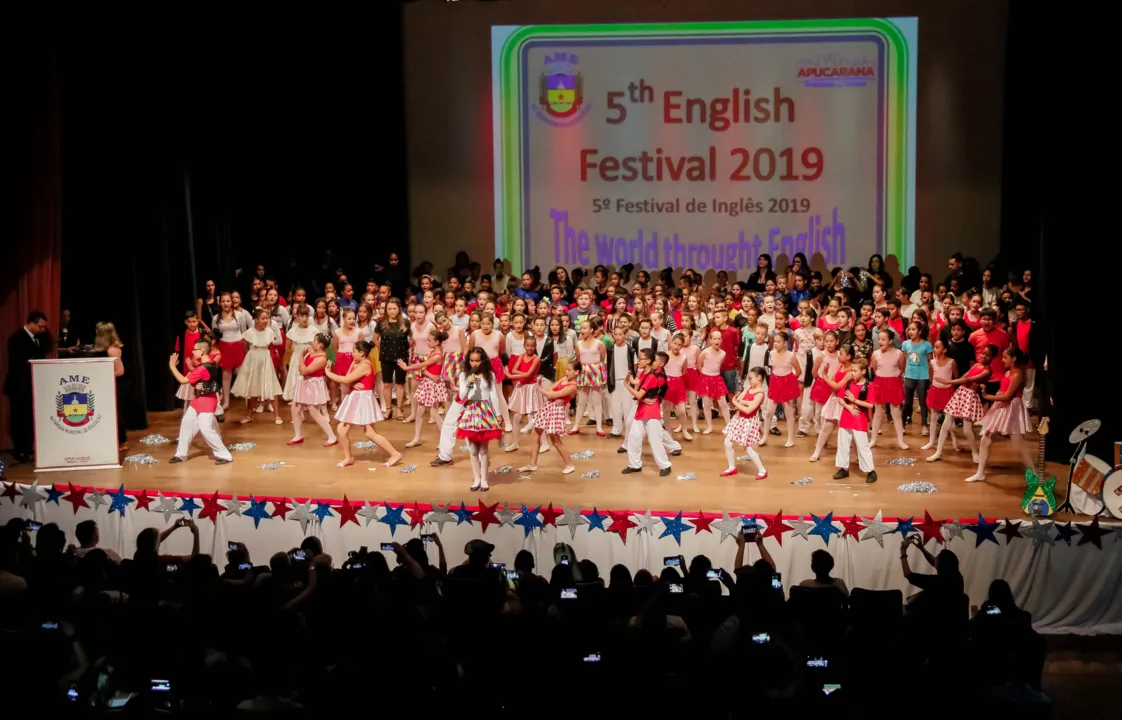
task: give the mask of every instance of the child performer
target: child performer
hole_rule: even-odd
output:
[[[830,436],[838,426],[839,419],[843,411],[842,402],[852,366],[852,350],[850,346],[844,345],[838,349],[837,354],[838,365],[832,376],[822,375],[818,378],[824,382],[830,390],[830,394],[820,411],[821,425],[819,429],[814,452],[809,459],[810,462],[817,462],[826,446]]]
[[[283,421],[280,416],[280,399],[283,389],[278,380],[271,352],[271,348],[276,336],[270,322],[270,314],[268,310],[260,308],[254,311],[254,326],[245,331],[242,336],[244,346],[247,350],[232,390],[232,394],[247,400],[247,415],[240,420],[240,425],[252,422],[255,406],[259,403],[272,403],[276,425],[282,425]]]
[[[793,447],[796,428],[793,403],[799,396],[798,378],[803,374],[797,355],[788,349],[789,336],[786,331],[776,331],[773,341],[773,348],[770,354],[771,371],[768,380],[768,403],[766,415],[769,418],[775,414],[776,408],[782,406],[784,413],[788,437],[785,447]],[[761,446],[766,445],[766,434],[760,442]]]
[[[458,325],[449,318],[438,313],[436,317],[436,322],[443,329],[447,336],[442,346],[443,356],[443,364],[441,372],[441,377],[450,391],[455,392],[463,363],[464,353],[467,343],[463,327]],[[457,307],[461,305],[462,297],[457,302]],[[463,317],[466,325],[467,317]]]
[[[444,364],[442,345],[448,337],[443,330],[433,328],[428,333],[427,356],[418,363],[407,365],[401,358],[397,361],[400,368],[409,374],[418,369],[422,370],[422,376],[417,386],[413,402],[415,425],[414,438],[406,444],[406,448],[412,448],[421,444],[421,429],[424,422],[425,410],[429,410],[430,422],[435,423],[439,421],[438,409],[448,400],[447,388],[441,378]]]
[[[315,333],[309,347],[292,356],[297,360],[295,368],[290,371],[290,377],[296,375],[293,391],[292,420],[294,427],[294,437],[286,444],[291,445],[301,444],[305,441],[302,435],[303,415],[306,410],[325,433],[327,440],[322,446],[329,447],[337,444],[338,440],[331,426],[326,406],[331,398],[324,377],[328,362],[326,348],[331,344],[331,335],[324,333]],[[295,328],[287,335],[290,342],[296,333]],[[297,312],[306,311],[308,307],[304,306]]]
[[[192,356],[193,370],[185,377],[178,369],[178,354],[172,354],[169,360],[169,368],[181,385],[194,385],[194,393],[187,411],[182,417],[176,453],[169,462],[176,463],[186,460],[192,442],[196,434],[201,432],[215,458],[215,465],[222,465],[231,462],[232,456],[224,444],[218,429],[214,414],[217,407],[218,374],[221,370],[208,358],[211,348],[209,339],[202,338],[196,341],[193,346]]]
[[[610,416],[612,420],[612,428],[611,437],[616,438],[622,437],[626,441],[627,431],[634,413],[635,400],[626,385],[626,378],[634,372],[638,350],[637,345],[627,341],[627,335],[623,323],[617,323],[612,332],[614,344],[612,349],[607,352],[607,383],[609,391]]]
[[[1034,467],[1035,459],[1023,437],[1033,428],[1022,396],[1024,388],[1024,369],[1028,362],[1027,354],[1011,346],[1001,355],[1005,372],[1000,382],[998,392],[994,394],[982,393],[982,400],[993,403],[982,420],[982,436],[980,445],[977,472],[965,481],[970,482],[985,481],[985,467],[988,459],[993,433],[1009,435],[1013,448],[1028,470]]]
[[[668,418],[672,409],[679,424],[672,432],[677,433],[682,431],[684,439],[688,441],[693,439],[685,422],[687,418],[696,426],[696,405],[688,402],[689,397],[684,376],[687,359],[687,355],[684,350],[686,339],[682,334],[676,334],[670,339],[668,358],[665,368],[667,379],[667,388],[664,400],[663,417]]]
[[[390,468],[401,460],[402,456],[387,439],[376,431],[375,424],[384,419],[379,406],[373,399],[374,373],[368,358],[372,346],[364,340],[353,344],[347,375],[340,375],[330,370],[324,371],[327,377],[347,390],[335,418],[338,422],[337,430],[344,452],[344,460],[336,464],[337,469],[355,464],[349,439],[349,432],[352,425],[362,425],[365,435],[379,447],[389,453],[389,459],[383,465]]]
[[[229,407],[231,392],[231,385],[235,374],[244,360],[245,351],[242,339],[244,321],[234,309],[231,292],[223,292],[219,299],[220,314],[214,319],[214,329],[218,337],[217,348],[221,354],[222,382],[221,402],[219,406],[219,411]]]
[[[683,315],[683,330],[677,334],[684,336],[684,343],[682,352],[686,357],[684,372],[685,384],[687,392],[687,405],[689,409],[689,417],[692,421],[692,430],[695,435],[699,433],[697,404],[700,375],[697,366],[698,360],[701,350],[698,344],[693,341],[694,331],[690,330],[696,321],[689,315]]]
[[[200,327],[200,322],[195,310],[187,310],[184,316],[185,329],[181,337],[177,337],[175,343],[175,353],[182,352],[183,362],[182,372],[184,375],[188,374],[194,369],[193,358],[193,350],[197,341],[203,337],[203,332]],[[176,398],[184,401],[183,411],[185,415],[193,397],[193,384],[184,383],[177,389]]]
[[[510,400],[509,408],[512,415],[512,427],[519,428],[523,415],[532,416],[544,405],[544,399],[538,380],[541,361],[537,353],[537,340],[532,332],[526,332],[522,340],[523,353],[510,358],[507,377],[514,382],[514,388]],[[518,434],[512,434],[512,442],[505,447],[506,452],[512,452],[518,449]]]
[[[807,436],[812,421],[818,433],[822,432],[823,419],[821,413],[825,404],[835,392],[825,378],[832,378],[837,371],[839,364],[837,349],[838,340],[837,332],[831,330],[818,337],[822,337],[823,348],[812,353],[815,359],[812,374],[813,380],[804,397],[799,419],[799,436]]]
[[[947,381],[950,385],[957,386],[950,400],[945,407],[945,413],[951,417],[946,418],[940,431],[935,453],[925,459],[929,462],[939,461],[947,436],[953,431],[955,418],[961,419],[963,431],[975,463],[980,459],[974,440],[973,423],[983,419],[984,413],[977,389],[988,381],[993,358],[999,352],[996,346],[990,345],[983,349],[982,357],[963,376]]]
[[[290,356],[288,371],[284,387],[283,399],[290,403],[294,401],[294,392],[297,379],[301,376],[300,367],[303,362],[302,356],[310,349],[316,333],[315,329],[310,326],[311,310],[306,304],[301,304],[296,311],[296,323],[287,331],[286,338],[287,347],[285,354]],[[294,410],[294,424],[295,422],[295,408]]]
[[[603,437],[607,435],[603,428],[603,418],[604,414],[602,389],[606,384],[606,372],[605,363],[607,348],[594,333],[595,318],[590,318],[580,325],[580,338],[577,343],[577,359],[583,368],[578,380],[577,407],[573,425],[568,434],[575,435],[579,433],[579,428],[584,416],[585,410],[591,400],[589,415],[595,420],[598,436]]]
[[[545,399],[545,404],[533,415],[533,422],[538,438],[533,445],[529,464],[519,468],[519,472],[536,472],[541,442],[546,436],[567,463],[561,474],[569,474],[575,471],[575,467],[569,460],[570,456],[566,449],[563,441],[568,421],[568,406],[577,391],[577,379],[582,371],[579,360],[566,365],[564,377],[549,388],[541,391]]]
[[[737,410],[737,414],[723,431],[725,452],[729,465],[719,476],[726,477],[738,474],[734,448],[734,443],[744,447],[749,458],[755,464],[757,471],[756,480],[766,479],[768,475],[755,446],[759,445],[762,438],[760,418],[760,410],[765,400],[763,384],[767,371],[762,367],[754,367],[748,373],[748,386],[734,398],[733,405]]]
[[[955,393],[955,387],[951,382],[957,374],[957,367],[955,361],[947,355],[945,345],[941,339],[936,339],[933,346],[933,356],[930,362],[931,385],[927,391],[926,404],[929,414],[928,422],[929,432],[929,441],[920,449],[929,450],[935,448],[938,443],[939,427],[938,419]],[[944,416],[944,422],[954,422],[949,416]]]
[[[637,402],[635,416],[629,430],[626,445],[628,465],[622,472],[626,474],[640,472],[642,467],[642,442],[645,435],[651,448],[653,458],[660,471],[659,476],[669,476],[672,468],[666,453],[677,455],[681,454],[681,446],[665,429],[662,420],[661,405],[666,386],[666,377],[662,369],[668,357],[665,352],[654,353],[650,348],[638,351],[640,373],[638,377],[629,377],[627,384]],[[719,338],[720,331],[714,331]],[[724,382],[718,374],[718,381]]]
[[[361,338],[361,331],[357,328],[355,311],[345,307],[340,313],[341,325],[335,332],[332,344],[335,354],[335,359],[328,377],[348,375],[353,359],[353,349],[355,345]],[[340,403],[350,390],[349,384],[338,386],[339,397]]]
[[[712,434],[712,417],[713,401],[717,400],[721,413],[727,424],[730,420],[730,412],[727,400],[728,389],[719,371],[726,352],[721,349],[722,336],[720,330],[714,329],[708,334],[709,344],[699,355],[698,362],[700,373],[698,378],[697,393],[702,397],[702,409],[707,425],[702,434]]]
[[[852,363],[849,378],[841,404],[843,408],[839,419],[838,440],[838,447],[835,459],[837,470],[832,477],[837,480],[849,477],[850,448],[851,442],[856,445],[860,470],[866,473],[866,483],[876,483],[877,476],[868,438],[869,422],[869,413],[874,404],[867,399],[871,389],[866,383],[865,376],[867,365],[864,359],[854,359]]]
[[[459,382],[458,397],[463,399],[463,407],[457,419],[457,437],[468,442],[473,472],[474,481],[469,490],[487,492],[489,488],[487,476],[489,468],[488,446],[492,440],[501,439],[503,434],[502,420],[496,412],[501,394],[500,380],[495,376],[491,361],[483,347],[473,347],[465,358]]]
[[[871,366],[875,374],[871,389],[876,409],[874,413],[872,439],[869,447],[876,447],[878,437],[884,418],[884,406],[888,405],[896,433],[898,448],[908,449],[903,433],[904,429],[901,408],[904,401],[904,391],[902,377],[906,364],[906,357],[904,353],[893,346],[892,333],[882,328],[878,332],[879,347],[871,354]]]
[[[503,432],[509,432],[513,429],[510,421],[508,408],[501,388],[504,377],[504,368],[500,357],[505,351],[505,338],[503,334],[495,329],[495,317],[488,313],[481,317],[479,329],[473,331],[469,337],[469,350],[478,347],[484,351],[484,355],[491,364],[491,370],[490,376],[498,387],[497,392],[499,402],[494,406],[503,422]],[[466,358],[463,368],[469,367]]]

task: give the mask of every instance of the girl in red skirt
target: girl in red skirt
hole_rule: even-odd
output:
[[[730,419],[730,411],[727,399],[728,390],[720,373],[720,368],[726,353],[721,348],[722,337],[720,330],[713,330],[709,335],[709,345],[700,353],[698,363],[700,371],[696,393],[702,397],[702,406],[707,426],[702,434],[712,434],[712,415],[713,401],[717,399],[726,427]]]
[[[990,366],[998,351],[997,346],[989,345],[983,351],[981,360],[977,362],[963,375],[947,382],[956,388],[944,410],[949,417],[945,419],[940,432],[935,452],[926,458],[926,462],[934,462],[939,460],[948,435],[953,431],[955,418],[961,419],[963,432],[966,438],[974,462],[978,462],[978,454],[975,444],[972,427],[974,422],[982,420],[984,413],[978,391],[987,381],[990,375]]]
[[[463,405],[456,423],[456,436],[468,443],[473,473],[473,482],[470,491],[488,491],[489,445],[491,441],[501,439],[503,434],[503,421],[496,409],[501,397],[501,384],[494,374],[491,360],[481,347],[475,347],[467,352],[459,381],[457,397],[462,399]]]
[[[231,386],[235,373],[244,360],[245,354],[242,333],[249,328],[233,307],[232,293],[226,292],[219,297],[220,313],[214,320],[214,330],[218,340],[217,347],[221,354],[222,382],[222,408],[229,408],[231,394]]]
[[[768,380],[768,402],[764,426],[767,427],[771,416],[775,414],[777,407],[782,406],[785,414],[788,438],[785,447],[793,447],[797,423],[794,411],[794,401],[798,399],[801,393],[798,380],[803,374],[797,355],[789,351],[789,337],[787,331],[777,331],[774,336],[770,360],[771,371]],[[766,434],[760,443],[761,447],[766,444]]]
[[[666,365],[667,386],[664,398],[663,417],[668,420],[672,408],[679,425],[672,432],[676,433],[681,432],[686,440],[692,440],[692,436],[684,424],[687,416],[696,427],[696,404],[688,403],[689,397],[685,376],[688,357],[684,349],[686,342],[685,336],[680,333],[672,337],[669,347],[669,359]]]
[[[822,424],[817,438],[814,452],[809,459],[810,462],[817,462],[828,441],[831,434],[835,432],[838,427],[841,414],[844,410],[842,402],[849,379],[853,359],[851,346],[843,345],[837,351],[837,367],[832,375],[823,375],[819,377],[830,389],[830,395],[823,404],[820,413]]]
[[[542,437],[546,436],[567,464],[561,472],[570,475],[575,469],[563,441],[568,421],[568,407],[578,389],[577,381],[583,369],[579,361],[575,360],[566,366],[563,378],[552,384],[551,388],[542,390],[544,405],[534,413],[533,426],[538,437],[532,446],[529,464],[519,468],[519,472],[536,472]]]
[[[444,358],[442,347],[448,335],[442,330],[433,328],[428,334],[429,348],[426,357],[421,361],[408,366],[403,359],[397,359],[397,366],[408,374],[421,369],[422,373],[416,389],[413,402],[415,431],[413,439],[405,445],[408,449],[421,445],[421,431],[427,408],[432,424],[443,424],[437,410],[448,400],[447,388],[442,377]]]
[[[506,376],[515,384],[509,402],[509,409],[512,416],[512,427],[519,428],[523,416],[532,416],[543,406],[544,400],[538,381],[538,376],[541,363],[537,353],[537,340],[532,332],[526,332],[522,339],[523,353],[511,356]],[[513,434],[511,443],[504,448],[506,452],[512,452],[518,449],[518,434]]]
[[[697,335],[695,318],[688,314],[683,314],[681,334],[684,338],[683,353],[686,357],[684,375],[687,394],[687,404],[690,409],[690,414],[694,434],[699,433],[697,408],[698,392],[700,375],[697,366],[701,349],[702,339],[694,340]]]
[[[883,329],[878,332],[878,349],[872,352],[871,361],[874,377],[870,393],[870,400],[875,406],[872,435],[869,448],[876,447],[877,441],[884,418],[884,406],[888,404],[895,429],[898,447],[905,450],[909,447],[904,441],[903,432],[904,428],[901,407],[904,400],[904,393],[902,377],[906,364],[906,357],[904,353],[893,346],[890,332]]]
[[[942,341],[938,339],[933,344],[934,351],[930,364],[931,385],[927,392],[926,403],[929,413],[929,441],[920,449],[929,450],[935,447],[938,441],[938,421],[955,392],[955,386],[950,382],[957,376],[957,369],[955,361],[946,354],[946,347]],[[944,416],[944,422],[953,422],[949,416]]]
[[[734,444],[743,445],[749,458],[757,468],[756,480],[766,479],[767,472],[755,447],[761,444],[763,436],[760,419],[760,410],[765,400],[763,385],[767,372],[763,367],[755,367],[750,370],[748,376],[748,387],[734,397],[733,403],[737,410],[737,414],[724,430],[724,441],[725,453],[729,464],[727,469],[719,474],[723,477],[732,476],[737,474]]]

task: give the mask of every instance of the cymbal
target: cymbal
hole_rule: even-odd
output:
[[[1076,444],[1082,442],[1097,432],[1101,426],[1101,421],[1097,419],[1092,419],[1083,422],[1072,431],[1069,436],[1069,443]]]

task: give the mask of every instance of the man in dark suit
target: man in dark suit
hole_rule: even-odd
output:
[[[9,398],[10,410],[10,431],[13,442],[13,453],[18,462],[30,462],[34,451],[34,430],[31,367],[28,360],[45,358],[48,350],[48,324],[46,315],[39,311],[33,311],[28,315],[26,324],[11,335],[7,341],[8,365],[4,391]]]

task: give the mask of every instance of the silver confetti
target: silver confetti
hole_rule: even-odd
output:
[[[901,492],[910,493],[931,493],[938,492],[938,488],[931,483],[926,481],[917,481],[898,486],[897,490]]]
[[[693,472],[689,472],[682,475],[677,476],[676,479],[680,481],[692,481],[696,480],[696,473]]]
[[[368,450],[377,450],[378,446],[373,441],[367,440],[362,441],[357,441],[353,443],[353,447],[357,449]]]
[[[736,457],[737,462],[744,461],[748,461],[752,458],[746,454],[741,456]]]
[[[583,474],[581,477],[587,479],[594,479],[599,478],[601,474],[600,471],[591,471]]]
[[[594,456],[594,452],[590,450],[585,450],[572,454],[571,457],[573,459],[590,459]]]
[[[804,477],[800,479],[792,482],[792,484],[797,486],[806,485],[810,484],[814,482],[814,477]]]
[[[914,467],[917,459],[913,457],[902,457],[900,458],[895,458],[891,459],[886,463],[890,465],[909,467]]]
[[[459,450],[463,452],[470,452],[470,448],[471,449],[469,444],[465,444],[461,446],[460,445]]]
[[[236,443],[227,446],[229,451],[251,451],[256,447],[256,443],[252,442],[242,442]]]
[[[414,463],[401,468],[400,473],[405,474],[412,473],[416,471],[417,467]]]
[[[150,446],[156,446],[170,444],[171,441],[163,435],[156,433],[158,434],[150,434],[140,439],[140,443]]]
[[[505,465],[498,468],[488,471],[492,474],[508,474],[513,470],[513,466],[509,465]]]
[[[159,461],[152,456],[147,454],[133,454],[124,458],[124,462],[132,463],[140,465],[155,464]]]
[[[532,479],[532,475],[529,474],[519,475],[519,480],[528,480]]]
[[[274,470],[279,468],[285,464],[282,460],[269,463],[259,465],[259,469],[268,470]]]

